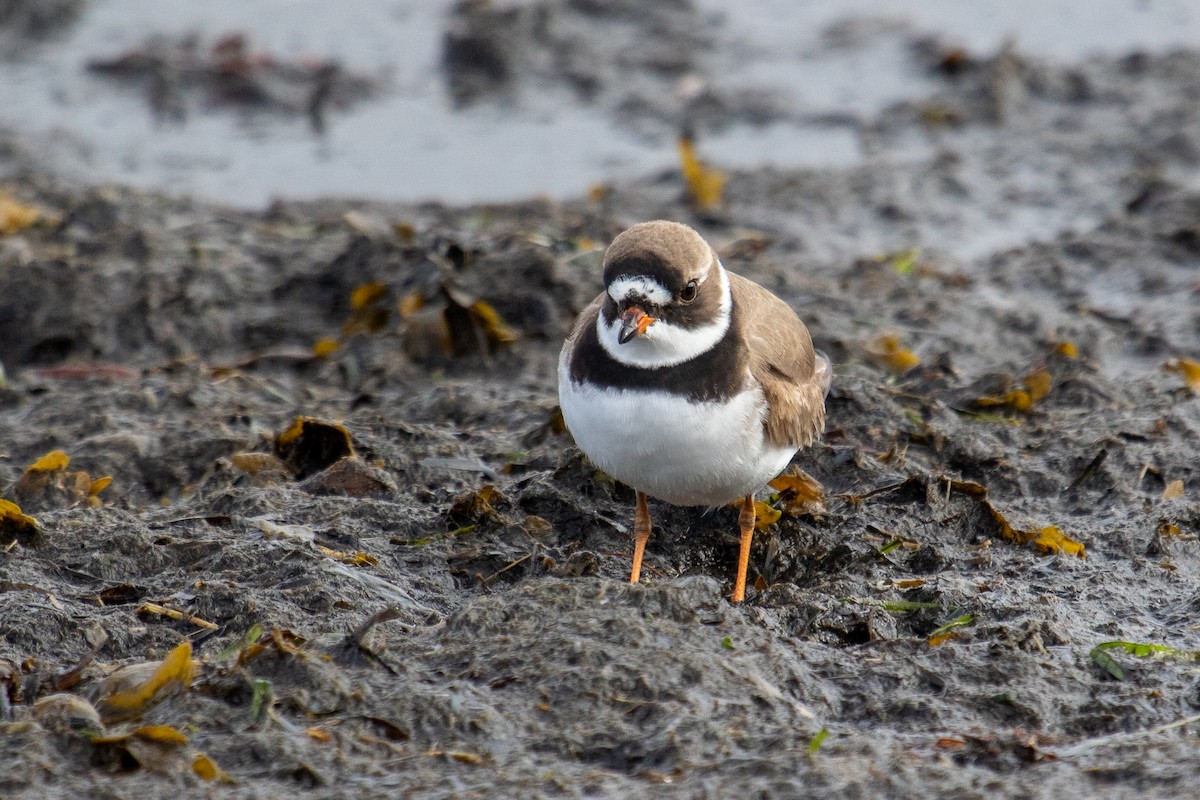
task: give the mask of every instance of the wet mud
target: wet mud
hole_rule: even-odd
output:
[[[1168,364],[1200,356],[1200,54],[1184,52],[1051,65],[1015,50],[980,56],[914,38],[912,55],[940,78],[933,95],[858,121],[868,163],[848,169],[733,172],[719,207],[697,212],[674,172],[605,188],[584,199],[463,208],[285,200],[253,213],[110,186],[77,186],[42,172],[28,142],[12,139],[0,153],[5,192],[39,218],[0,237],[0,489],[38,524],[0,527],[0,795],[7,797],[147,797],[203,790],[202,753],[222,770],[227,797],[587,797],[981,797],[1188,796],[1200,783],[1196,757],[1200,604],[1200,398]],[[555,420],[555,357],[574,316],[598,290],[601,248],[628,224],[658,217],[696,225],[732,269],[765,284],[795,307],[836,366],[825,438],[795,460],[825,487],[824,511],[784,517],[756,536],[747,603],[730,605],[737,512],[651,506],[655,524],[641,586],[627,586],[633,494],[590,467]],[[119,720],[102,714],[116,668],[164,659],[186,639],[196,663],[188,686]],[[70,455],[70,466],[25,479],[29,467],[55,449]],[[1158,645],[1162,651],[1093,650],[1113,640]],[[1052,526],[1084,553],[1044,544]]]

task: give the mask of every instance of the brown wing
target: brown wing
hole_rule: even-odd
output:
[[[828,359],[814,350],[810,335],[805,325],[788,305],[765,289],[749,280],[730,272],[731,287],[741,326],[751,357],[751,373],[760,383],[770,408],[765,424],[766,437],[772,445],[804,447],[810,444],[824,431],[825,413],[824,400],[832,375]]]
[[[570,356],[582,331],[588,327],[596,325],[596,319],[607,296],[607,292],[601,292],[584,309],[578,316],[570,334],[565,341],[560,354],[560,360],[565,360],[569,363]]]

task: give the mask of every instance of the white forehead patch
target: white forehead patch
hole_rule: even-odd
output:
[[[672,293],[660,283],[652,278],[645,276],[620,276],[607,287],[608,294],[615,302],[619,302],[626,298],[631,293],[635,293],[660,306],[668,304],[673,298]]]

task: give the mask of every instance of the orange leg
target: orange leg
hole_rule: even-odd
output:
[[[636,494],[636,505],[634,529],[634,552],[630,580],[630,584],[636,584],[639,580],[645,546],[651,532],[651,522],[647,504],[647,496],[639,490]]]
[[[751,544],[754,531],[756,515],[753,495],[748,495],[743,500],[739,516],[740,538],[740,549],[736,579],[733,593],[731,598],[732,602],[739,603],[744,600]]]

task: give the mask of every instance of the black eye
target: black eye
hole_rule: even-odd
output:
[[[690,302],[694,300],[697,294],[698,284],[696,280],[690,280],[680,291],[679,297],[682,302]]]

